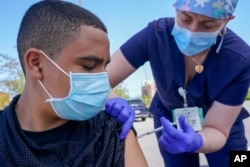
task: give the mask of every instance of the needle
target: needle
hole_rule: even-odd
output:
[[[144,133],[138,136],[137,139],[143,137],[157,132],[163,130],[163,126],[159,127],[155,129]],[[170,122],[171,125],[176,125],[176,122],[172,123]]]

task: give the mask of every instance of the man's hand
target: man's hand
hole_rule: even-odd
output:
[[[164,128],[162,134],[162,135],[159,139],[159,144],[166,150],[170,153],[175,154],[187,152],[194,152],[201,148],[203,144],[203,141],[201,136],[193,130],[193,128],[189,126],[187,122],[186,123],[185,118],[182,114],[178,119],[179,119],[179,124],[183,131],[178,130],[170,124],[170,123],[166,118],[162,117],[161,118],[161,123]]]
[[[117,119],[118,119],[118,121],[122,123],[122,129],[121,133],[119,137],[120,139],[124,139],[132,127],[133,125],[135,114],[134,110],[130,107],[126,100],[125,100],[121,98],[111,98],[107,100],[105,108],[106,112]]]

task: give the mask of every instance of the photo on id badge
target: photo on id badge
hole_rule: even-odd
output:
[[[184,115],[185,117],[186,122],[196,131],[198,131],[202,130],[203,119],[203,113],[202,108],[194,107],[185,107],[183,108],[179,108],[172,110],[173,120],[173,121],[177,123],[177,128],[178,130],[182,130],[180,126],[178,121],[178,117],[181,115]]]

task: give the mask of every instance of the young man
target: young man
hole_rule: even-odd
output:
[[[148,166],[133,132],[131,130],[125,140],[120,140],[119,136],[121,125],[114,119],[101,110],[105,103],[110,90],[109,80],[105,68],[110,61],[109,44],[106,27],[94,14],[76,5],[63,1],[49,0],[45,0],[32,5],[28,10],[23,18],[18,35],[17,44],[19,56],[25,75],[25,85],[23,93],[15,97],[10,104],[5,110],[0,112],[0,166],[93,166],[97,167],[126,166]]]

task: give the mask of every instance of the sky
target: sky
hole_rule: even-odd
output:
[[[146,26],[150,22],[162,17],[175,17],[175,11],[172,4],[176,1],[174,0],[66,0],[68,1],[82,6],[95,14],[103,21],[107,28],[110,41],[110,51],[111,55],[128,39],[134,34]],[[25,12],[30,6],[39,0],[1,0],[0,5],[0,53],[9,55],[17,58],[16,41],[18,31],[21,20]],[[249,19],[250,13],[249,11],[250,1],[246,0],[240,0],[238,4],[237,8],[234,14],[236,16],[235,19],[228,23],[228,27],[234,31],[250,45],[250,24]],[[150,67],[148,62],[125,80],[124,83],[131,97],[139,97],[141,94],[141,88],[143,81],[148,80],[153,81],[153,79]]]

